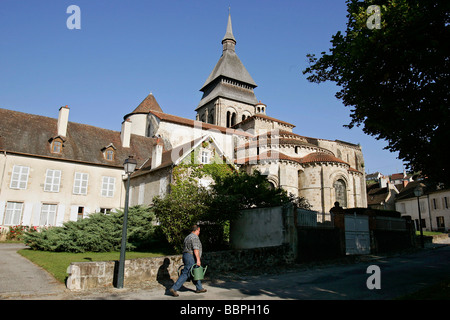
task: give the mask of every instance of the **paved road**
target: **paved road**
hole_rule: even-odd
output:
[[[423,250],[415,253],[386,257],[369,256],[366,261],[353,264],[337,264],[307,268],[301,267],[277,274],[254,276],[241,276],[237,278],[226,278],[206,282],[205,287],[209,291],[205,294],[195,294],[192,284],[187,285],[178,298],[167,295],[165,286],[157,283],[149,284],[143,288],[107,289],[84,292],[70,292],[44,271],[16,253],[20,245],[0,244],[0,299],[12,299],[77,300],[201,300],[283,300],[296,299],[371,300],[392,299],[435,283],[450,275],[450,245],[442,245],[437,248]],[[377,265],[380,269],[380,276],[381,289],[368,290],[366,283],[369,276],[366,269],[371,265]]]
[[[51,297],[57,294],[65,292],[65,286],[56,280],[46,271],[31,262],[17,253],[18,250],[25,248],[24,244],[14,244],[2,243],[0,246],[0,300],[6,297],[10,299],[18,299],[22,297],[41,297],[38,299],[46,299],[47,296]]]

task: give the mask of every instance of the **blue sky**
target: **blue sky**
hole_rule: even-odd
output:
[[[295,124],[294,133],[306,136],[333,140],[338,139],[362,145],[366,168],[369,173],[377,171],[387,174],[403,171],[403,164],[395,154],[383,149],[387,143],[364,134],[360,128],[348,129],[342,126],[350,122],[350,110],[334,97],[338,88],[333,83],[315,84],[309,83],[301,71],[307,67],[306,53],[319,53],[329,49],[331,36],[339,30],[345,30],[346,18],[345,0],[238,0],[181,1],[121,0],[0,0],[0,107],[8,109],[47,116],[56,118],[60,105],[70,106],[70,121],[88,124],[119,131],[124,115],[134,110],[151,91],[165,112],[195,120],[195,109],[201,98],[200,88],[219,59],[222,51],[221,40],[225,33],[229,5],[231,9],[233,32],[237,41],[236,52],[258,86],[255,90],[256,97],[267,105],[267,115]],[[65,22],[72,15],[65,12],[70,5],[77,5],[81,11],[81,30],[69,30]]]

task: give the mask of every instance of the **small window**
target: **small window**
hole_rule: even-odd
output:
[[[437,217],[436,218],[437,222],[437,226],[439,229],[444,228],[445,228],[445,221],[443,216],[439,216]]]
[[[83,219],[84,215],[84,207],[80,206],[78,208],[77,221],[79,221]]]
[[[111,161],[115,160],[114,159],[114,150],[110,149],[105,152],[105,156],[106,160]]]
[[[13,170],[11,178],[10,188],[13,189],[19,189],[23,190],[27,188],[27,185],[29,173],[29,168],[30,167],[14,165]]]
[[[111,144],[106,147],[102,148],[103,156],[105,160],[110,161],[114,161],[115,159],[115,151],[116,149],[113,144]]]
[[[100,212],[106,215],[109,215],[110,214],[112,209],[108,208],[100,208]]]
[[[23,203],[19,202],[7,202],[5,213],[4,222],[3,224],[6,226],[17,225],[21,224],[22,215],[23,207]]]
[[[62,152],[62,142],[59,140],[54,140],[51,145],[51,152],[54,153],[58,153],[58,154]]]
[[[210,155],[209,151],[202,151],[202,160],[201,158],[202,164],[209,164],[210,162]]]

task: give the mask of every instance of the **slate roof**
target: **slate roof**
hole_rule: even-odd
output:
[[[67,134],[64,138],[63,151],[59,154],[52,153],[50,149],[50,144],[49,140],[57,136],[57,119],[43,116],[19,112],[0,108],[0,151],[19,154],[28,155],[52,159],[115,167],[123,167],[123,162],[130,155],[134,156],[138,163],[138,168],[151,154],[153,139],[132,134],[130,142],[130,148],[123,148],[121,143],[120,132],[101,128],[89,125],[71,122],[68,122]],[[115,149],[115,156],[113,161],[106,160],[103,154],[102,150],[112,144]]]
[[[256,84],[248,72],[235,52],[230,50],[225,50],[219,60],[202,87],[200,91],[203,91],[207,85],[213,82],[217,78],[221,76],[236,80],[248,84],[253,87],[257,86]],[[255,104],[258,102],[256,100]]]
[[[237,55],[234,49],[225,49],[225,46],[221,56],[200,90],[204,93],[200,102],[197,108],[201,107],[213,99],[219,97],[223,97],[251,104],[257,104],[258,102],[254,94],[253,88],[258,87],[250,75]],[[232,32],[231,22],[231,18],[229,14],[226,33],[221,43],[232,40],[235,44],[236,41]],[[249,86],[249,88],[244,88],[237,85],[222,82],[221,79],[229,79]]]

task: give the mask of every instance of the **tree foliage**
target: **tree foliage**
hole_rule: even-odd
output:
[[[280,188],[272,188],[266,177],[257,171],[250,175],[246,173],[227,169],[228,165],[224,164],[213,164],[215,165],[195,166],[182,165],[174,171],[175,180],[171,187],[171,192],[164,197],[158,196],[153,199],[153,209],[169,242],[173,245],[174,249],[178,251],[182,249],[183,241],[193,224],[207,224],[209,229],[214,230],[215,236],[210,233],[206,236],[203,231],[199,237],[203,236],[214,243],[201,242],[212,248],[223,247],[223,241],[227,239],[226,233],[230,222],[239,217],[240,211],[254,207],[267,207],[284,205],[290,203],[306,208],[310,208],[305,199],[287,195],[286,191]],[[199,179],[211,175],[215,182],[207,189],[199,184]]]
[[[122,210],[108,215],[100,213],[94,213],[83,219],[78,221],[71,221],[64,223],[62,227],[53,227],[36,232],[26,232],[24,236],[24,241],[31,249],[36,250],[63,252],[100,252],[119,251],[121,245],[123,218],[124,214]],[[147,208],[139,206],[129,208],[128,216],[127,250],[135,250],[148,248],[151,243],[155,240],[154,214]]]
[[[450,139],[449,77],[450,69],[450,2],[446,0],[384,0],[368,1],[348,0],[347,28],[345,33],[337,32],[331,39],[332,46],[329,53],[322,52],[319,59],[313,54],[308,54],[310,66],[303,71],[311,82],[320,83],[326,81],[333,81],[342,88],[335,96],[346,106],[351,108],[351,121],[348,128],[362,125],[365,133],[387,141],[387,150],[399,152],[399,158],[403,160],[411,171],[420,171],[436,181],[450,184],[450,163],[447,159],[446,152],[442,152]],[[370,5],[378,5],[381,12],[381,29],[369,29],[366,23],[369,17],[366,11]]]

